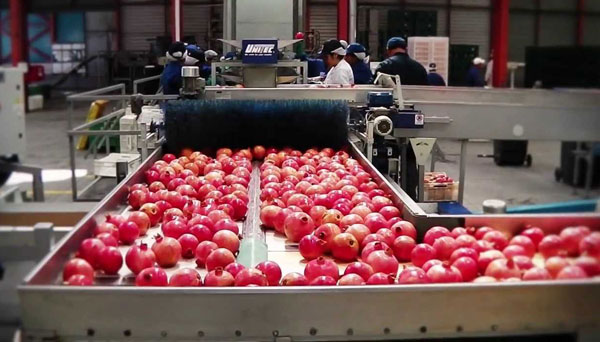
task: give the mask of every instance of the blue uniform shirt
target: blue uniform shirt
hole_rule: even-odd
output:
[[[480,71],[477,67],[473,66],[471,66],[468,71],[466,79],[466,82],[467,86],[474,87],[484,87],[485,85],[484,79]]]
[[[354,77],[354,84],[371,84],[373,80],[372,74],[368,64],[363,62],[359,60],[359,61],[351,65]]]
[[[177,61],[170,61],[166,66],[161,76],[160,83],[163,88],[163,94],[168,95],[178,95],[179,91],[182,86],[182,80],[181,75],[182,63]]]
[[[446,84],[442,76],[439,74],[435,72],[429,72],[427,76],[428,81],[428,85],[433,86],[446,86]]]
[[[318,58],[317,59],[309,58],[307,59],[308,69],[307,73],[308,77],[316,77],[321,75],[321,73],[325,73],[327,71],[324,64],[323,60]]]

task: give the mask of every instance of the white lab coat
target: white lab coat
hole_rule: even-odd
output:
[[[492,86],[493,64],[493,58],[492,60],[491,58],[486,67],[485,76],[485,81],[486,85],[491,87]]]
[[[350,65],[343,59],[342,59],[338,64],[330,69],[327,75],[325,80],[325,84],[354,85],[354,78],[352,69]]]

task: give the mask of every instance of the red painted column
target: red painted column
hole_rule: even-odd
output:
[[[10,0],[10,23],[12,58],[12,63],[15,67],[20,62],[27,62],[27,48],[28,44],[27,31],[27,26],[25,5],[23,0]]]
[[[349,26],[348,28],[349,20],[349,0],[337,0],[337,39],[344,40],[348,41],[349,37]]]
[[[493,0],[493,23],[494,27],[493,48],[494,52],[493,75],[493,87],[503,87],[506,85],[508,53],[509,14],[509,10],[510,0]]]
[[[171,0],[170,4],[171,34],[173,41],[182,40],[183,36],[183,24],[182,5],[183,1],[179,0]]]
[[[582,46],[583,44],[584,26],[583,28],[584,22],[584,18],[585,0],[577,0],[577,17],[576,38],[576,42],[577,46]]]
[[[49,21],[50,33],[51,43],[55,43],[56,41],[56,15],[53,11],[49,16]]]

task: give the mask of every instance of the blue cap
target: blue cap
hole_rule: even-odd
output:
[[[196,46],[198,45],[192,44],[188,44],[186,47],[186,49],[189,51],[187,52],[192,51],[201,51],[200,47]]]
[[[347,47],[346,52],[349,53],[355,54],[356,53],[365,53],[366,51],[365,47],[358,43],[352,43]]]
[[[351,43],[346,50],[346,54],[351,54],[357,57],[358,59],[363,60],[366,58],[367,54],[365,47],[358,43]]]
[[[387,43],[387,48],[388,50],[397,48],[401,48],[405,49],[407,45],[405,39],[401,37],[393,37],[389,39]]]
[[[227,60],[235,60],[236,58],[237,57],[235,52],[229,52],[225,54],[224,59]]]

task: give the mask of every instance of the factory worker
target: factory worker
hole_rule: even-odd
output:
[[[492,87],[493,85],[493,56],[494,52],[493,49],[490,53],[490,55],[489,60],[486,66],[484,79],[485,83],[488,87]]]
[[[352,69],[348,63],[344,59],[346,52],[339,40],[332,39],[325,42],[321,52],[321,57],[325,63],[329,70],[325,79],[325,84],[331,84],[350,85],[354,84],[354,78]]]
[[[375,71],[375,76],[379,72],[391,75],[399,75],[401,84],[406,85],[428,85],[427,72],[423,66],[418,62],[409,57],[407,53],[407,43],[402,37],[391,37],[386,44],[388,58],[379,64]],[[416,164],[416,159],[411,144],[407,145],[407,155],[406,162],[403,161],[402,169],[406,168],[407,179],[406,182],[407,186],[406,191],[411,198],[416,199],[418,180],[418,174]]]
[[[168,62],[161,76],[160,83],[163,89],[163,93],[167,95],[178,95],[182,85],[181,70],[186,60],[188,52],[186,46],[183,42],[178,41],[171,44],[166,54]]]
[[[351,43],[346,50],[346,55],[344,59],[350,64],[353,73],[355,84],[371,84],[373,80],[372,74],[368,64],[368,58],[366,49],[361,44],[355,43]]]
[[[202,49],[195,45],[186,45],[186,48],[187,54],[185,58],[184,65],[189,66],[201,66],[205,61],[205,53]]]
[[[387,43],[387,52],[388,58],[380,63],[375,70],[375,76],[379,72],[391,75],[399,75],[400,77],[401,84],[406,85],[427,85],[427,72],[423,66],[418,62],[409,57],[407,53],[407,43],[402,37],[391,37]]]
[[[211,72],[210,64],[218,55],[214,50],[208,50],[204,51],[196,45],[187,45],[187,54],[185,62],[185,65],[196,66],[200,67],[200,76],[206,79],[210,76]]]
[[[485,66],[485,60],[479,57],[473,58],[472,64],[467,73],[466,80],[466,85],[470,87],[484,87],[485,83],[484,78],[482,74],[482,71]]]
[[[446,86],[446,84],[443,78],[440,74],[436,72],[436,64],[434,63],[430,63],[429,66],[429,73],[427,74],[428,84],[428,85],[433,86]]]

